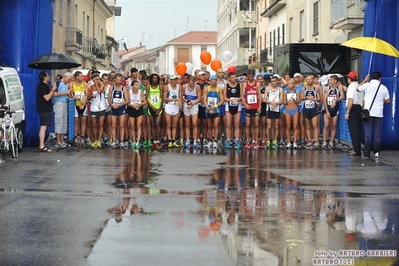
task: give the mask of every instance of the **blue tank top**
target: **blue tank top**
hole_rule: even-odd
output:
[[[317,105],[316,101],[306,100],[305,99],[304,110],[305,111],[317,111],[318,106]],[[311,90],[304,89],[304,95],[305,97],[310,96],[314,96],[312,97],[316,98],[316,89],[314,88]]]
[[[219,86],[218,88],[217,86],[215,91],[211,91],[209,85],[208,89],[207,98],[207,102],[208,106],[212,106],[218,104],[220,102],[219,91]],[[214,110],[215,113],[219,113],[219,109],[220,107],[216,108]],[[208,113],[208,108],[207,111]]]

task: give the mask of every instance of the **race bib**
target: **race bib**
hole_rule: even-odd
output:
[[[336,98],[336,95],[332,96],[328,96],[327,99],[327,104],[330,105],[331,105]]]
[[[213,105],[217,104],[217,98],[215,97],[208,97],[207,102],[209,107],[213,106]]]
[[[229,103],[230,106],[238,106],[238,101],[235,103],[231,101]],[[232,100],[236,100],[238,98],[229,98]]]
[[[85,98],[85,93],[81,91],[76,91],[75,94],[76,97],[80,100]]]
[[[123,102],[122,98],[113,98],[113,104],[121,104]]]
[[[291,100],[296,100],[296,93],[287,93],[287,100],[293,99]]]
[[[310,109],[315,108],[315,102],[314,101],[306,100],[305,103],[305,108]]]
[[[156,95],[151,95],[150,99],[152,103],[156,103],[155,104],[160,102],[160,100],[159,95],[155,94]]]
[[[256,104],[257,102],[257,96],[254,94],[249,94],[251,95],[247,95],[247,100],[248,104]]]

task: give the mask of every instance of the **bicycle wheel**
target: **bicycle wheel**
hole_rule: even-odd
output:
[[[6,152],[4,147],[4,143],[3,140],[0,140],[0,167],[2,167],[5,163],[5,156]]]
[[[15,126],[11,131],[10,142],[11,147],[12,157],[16,163],[17,161],[18,163],[18,137],[15,130]]]

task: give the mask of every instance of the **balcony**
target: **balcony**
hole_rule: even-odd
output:
[[[252,28],[256,28],[256,22],[255,24],[256,18],[256,12],[252,11],[238,11],[237,16],[237,28],[240,29]]]
[[[237,49],[237,64],[235,64],[239,66],[242,65],[248,65],[249,63],[249,59],[255,52],[256,54],[256,49],[252,48],[242,48],[242,47]]]
[[[262,67],[266,67],[273,66],[273,62],[272,51],[270,48],[266,48],[266,49],[261,50],[260,55],[260,63]]]
[[[99,46],[99,50],[97,54],[94,56],[96,56],[95,61],[98,62],[103,62],[104,58],[105,60],[108,55],[107,52],[107,50],[104,44],[103,44]]]
[[[82,49],[82,31],[76,28],[66,28],[66,36],[65,49],[68,51],[77,51],[81,49]]]
[[[261,67],[260,60],[259,62],[259,57],[255,54],[253,54],[253,55],[249,57],[248,62],[248,69],[260,69]]]
[[[262,17],[267,17],[269,18],[273,16],[276,16],[276,13],[286,5],[287,1],[288,0],[271,0],[270,2],[270,6],[262,13],[261,14]]]
[[[364,23],[364,11],[366,3],[364,0],[357,0],[350,2],[346,0],[336,0],[331,2],[331,24],[334,29],[347,30],[353,30],[362,27]]]
[[[83,57],[88,59],[92,58],[99,52],[100,48],[100,47],[96,39],[92,37],[83,36]]]

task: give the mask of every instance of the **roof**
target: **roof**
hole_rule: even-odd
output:
[[[144,46],[136,46],[138,47],[128,48],[128,51],[127,51],[124,49],[118,51],[118,56],[122,56],[128,53],[130,53],[139,49],[143,47]]]
[[[179,43],[191,43],[189,44],[198,43],[209,43],[216,44],[217,42],[217,32],[215,31],[191,31],[181,36],[176,38],[169,41],[168,44]]]

